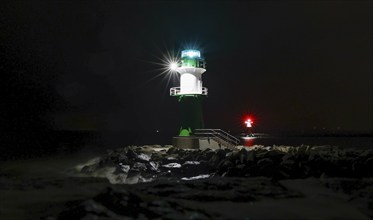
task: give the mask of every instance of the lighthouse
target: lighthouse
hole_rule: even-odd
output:
[[[202,99],[207,96],[208,92],[207,88],[203,87],[202,82],[202,76],[205,71],[206,73],[206,61],[203,59],[199,50],[183,50],[181,53],[181,59],[179,62],[171,64],[170,68],[175,71],[180,75],[180,86],[170,88],[170,96],[178,98],[180,109],[180,128],[178,137],[174,137],[173,142],[174,145],[184,148],[189,148],[198,147],[198,138],[193,137],[194,130],[203,128],[204,126],[202,110]]]

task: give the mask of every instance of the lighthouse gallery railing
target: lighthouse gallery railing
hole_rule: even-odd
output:
[[[170,89],[170,96],[180,95],[178,94],[180,94],[180,87],[173,87],[171,88]],[[201,95],[207,95],[208,93],[208,89],[206,87],[202,87],[202,91]],[[198,94],[200,93],[196,93],[194,94]],[[190,93],[193,94],[195,93]]]

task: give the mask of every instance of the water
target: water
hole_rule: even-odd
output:
[[[373,149],[373,137],[249,137],[243,139],[244,146],[262,145],[267,146],[279,145],[294,146],[306,145],[315,146],[325,145],[338,146],[344,148],[349,148],[354,147],[352,148],[367,149]]]

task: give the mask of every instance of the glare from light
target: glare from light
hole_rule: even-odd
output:
[[[176,62],[171,62],[169,66],[169,67],[171,71],[175,71],[178,67],[178,63]]]
[[[154,56],[156,60],[157,61],[146,61],[156,65],[157,66],[150,71],[153,72],[157,73],[152,77],[145,81],[144,84],[147,84],[156,79],[159,78],[166,84],[165,89],[167,92],[169,88],[168,88],[170,84],[174,85],[178,82],[179,78],[179,75],[177,71],[173,70],[174,67],[175,69],[175,65],[171,65],[174,64],[179,65],[180,61],[180,57],[177,55],[181,52],[177,52],[172,50],[165,50],[165,52],[160,56]]]
[[[247,126],[249,128],[250,126],[251,128],[253,123],[251,119],[247,119],[244,123],[246,124],[246,128]]]
[[[182,53],[181,57],[185,57],[187,56],[191,58],[196,57],[200,57],[200,51],[196,50],[184,50],[183,52],[182,50]]]

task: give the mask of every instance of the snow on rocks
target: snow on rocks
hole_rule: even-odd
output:
[[[181,168],[181,164],[177,163],[170,163],[168,164],[162,165],[162,167],[169,168]]]
[[[188,178],[186,177],[180,178],[183,180],[191,180],[204,179],[210,177],[210,174],[202,174],[204,175],[200,175]]]
[[[148,161],[152,158],[150,156],[143,153],[141,153],[137,155],[137,157],[139,160]]]
[[[122,174],[129,174],[129,177],[137,176],[145,179],[170,178],[188,178],[204,174],[209,174],[215,176],[245,177],[264,176],[279,179],[289,179],[313,177],[319,177],[324,174],[330,177],[349,177],[354,178],[369,177],[373,177],[373,151],[362,151],[351,149],[343,149],[333,146],[302,146],[297,147],[287,146],[282,146],[264,147],[256,146],[252,148],[242,148],[238,151],[233,151],[226,149],[212,150],[208,149],[204,150],[189,150],[174,148],[175,147],[164,148],[148,146],[138,147],[132,146],[109,151],[101,157],[90,161],[84,165],[80,165],[80,172],[85,175],[103,177],[108,176],[103,172],[110,172],[110,178],[113,179],[112,175],[121,175],[122,183],[127,183]]]
[[[110,188],[88,201],[73,203],[77,205],[60,213],[61,219],[74,219],[78,209],[80,216],[108,216],[109,219],[124,218],[134,219],[159,218],[182,219],[190,218],[201,219],[224,219],[229,216],[216,215],[216,208],[212,213],[200,207],[209,202],[220,203],[224,206],[229,206],[229,214],[240,203],[245,203],[245,209],[236,208],[245,211],[248,203],[265,204],[262,200],[268,198],[282,200],[281,204],[289,204],[277,214],[284,214],[283,210],[289,210],[293,216],[294,206],[298,202],[292,202],[291,197],[310,205],[315,205],[315,209],[309,208],[311,214],[316,210],[321,214],[331,209],[323,204],[333,204],[333,219],[341,219],[345,216],[358,216],[350,219],[370,219],[360,217],[368,216],[373,217],[371,205],[373,201],[372,189],[373,185],[373,151],[350,149],[343,149],[332,146],[274,146],[270,147],[256,146],[252,148],[241,148],[237,151],[232,151],[228,149],[210,150],[187,150],[170,147],[166,148],[154,148],[150,146],[136,147],[132,146],[111,151],[99,158],[80,166],[80,172],[85,175],[105,177],[109,179],[110,183],[123,183],[127,185]],[[325,194],[324,190],[334,191],[344,193],[345,201],[339,197],[333,198]],[[311,196],[307,188],[300,190],[306,184],[318,186],[316,194]],[[252,214],[258,208],[253,208],[237,219],[242,219],[248,213]],[[262,218],[267,212],[260,210],[257,217]],[[301,211],[294,219],[301,219],[305,213]],[[316,204],[313,196],[318,196],[321,202]],[[187,206],[196,203],[195,207]],[[288,219],[285,214],[282,219]],[[361,212],[352,207],[357,207]],[[140,183],[133,185],[127,184]]]
[[[189,165],[187,164],[194,165],[198,165],[201,163],[197,161],[185,161],[183,165]]]

